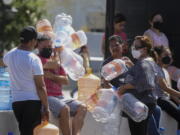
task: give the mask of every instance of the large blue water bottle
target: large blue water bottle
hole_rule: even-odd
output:
[[[10,110],[12,108],[11,105],[11,95],[10,84],[10,80],[9,75],[5,68],[4,67],[0,67],[0,110]]]

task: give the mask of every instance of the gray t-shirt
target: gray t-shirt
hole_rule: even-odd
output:
[[[147,59],[139,60],[138,60],[134,66],[128,71],[128,74],[126,78],[126,82],[131,84],[134,86],[135,86],[136,91],[135,94],[141,101],[148,102],[154,102],[155,98],[156,100],[156,96],[155,92],[158,86],[157,79],[159,77],[164,77],[164,75],[161,71],[159,66],[151,59],[153,58],[145,58]]]

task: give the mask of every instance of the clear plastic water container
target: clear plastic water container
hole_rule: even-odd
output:
[[[71,16],[64,13],[60,13],[62,14],[58,14],[55,18],[55,22],[53,27],[53,31],[56,33],[60,31],[64,31],[65,32],[69,35],[70,35],[75,32],[71,25],[72,25],[72,17]]]
[[[82,57],[77,54],[70,49],[62,47],[61,46],[60,56],[61,64],[65,70],[67,74],[68,74],[71,79],[76,81],[85,74],[85,70],[83,66],[83,61]]]
[[[71,35],[70,41],[69,44],[68,42],[66,46],[74,50],[78,48],[82,47],[82,46],[87,44],[87,37],[84,31],[80,30],[72,34]]]
[[[108,123],[104,123],[103,134],[104,135],[119,135],[120,133],[120,127],[122,115],[121,117],[121,111],[119,106],[119,102],[118,102],[115,107],[114,110],[110,116],[110,117],[107,122]]]
[[[81,47],[82,46],[87,44],[87,37],[84,31],[80,30],[76,32],[75,31],[72,26],[72,18],[71,16],[64,13],[63,13],[56,16],[54,25],[53,29],[55,33],[55,38],[53,39],[54,43],[55,46],[58,47],[64,46],[73,50],[74,50]]]
[[[123,95],[120,98],[120,106],[123,112],[125,112],[130,118],[136,122],[141,122],[141,121],[146,119],[147,118],[149,109],[148,108],[145,104],[140,101],[135,97],[131,94],[129,93],[127,93]]]
[[[96,121],[103,123],[105,123],[111,118],[111,114],[112,114],[116,104],[118,101],[118,99],[113,89],[100,89],[99,92],[99,100],[96,106],[92,112],[92,115]]]
[[[1,67],[0,70],[0,110],[9,110],[12,108],[11,105],[12,107],[11,103],[12,105],[11,100],[11,95],[10,84],[10,80],[8,72],[6,71],[4,67]]]
[[[120,59],[114,59],[114,60],[108,63],[102,67],[101,74],[104,78],[105,80],[109,81],[113,79],[126,72],[127,70],[127,69],[126,65],[124,61]]]

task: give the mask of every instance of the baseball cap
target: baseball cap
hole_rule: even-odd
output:
[[[32,26],[28,26],[24,28],[23,28],[21,32],[20,33],[20,40],[23,44],[24,43],[28,42],[34,39],[37,39],[38,37],[38,33],[34,27]]]

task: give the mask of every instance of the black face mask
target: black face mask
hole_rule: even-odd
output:
[[[40,56],[46,58],[50,58],[50,57],[52,53],[52,48],[43,48],[40,52]]]
[[[172,61],[170,56],[166,56],[162,58],[162,63],[167,65],[171,64],[171,60]]]
[[[159,22],[154,22],[153,25],[154,28],[159,30],[162,31],[163,31],[163,23],[158,21]]]

